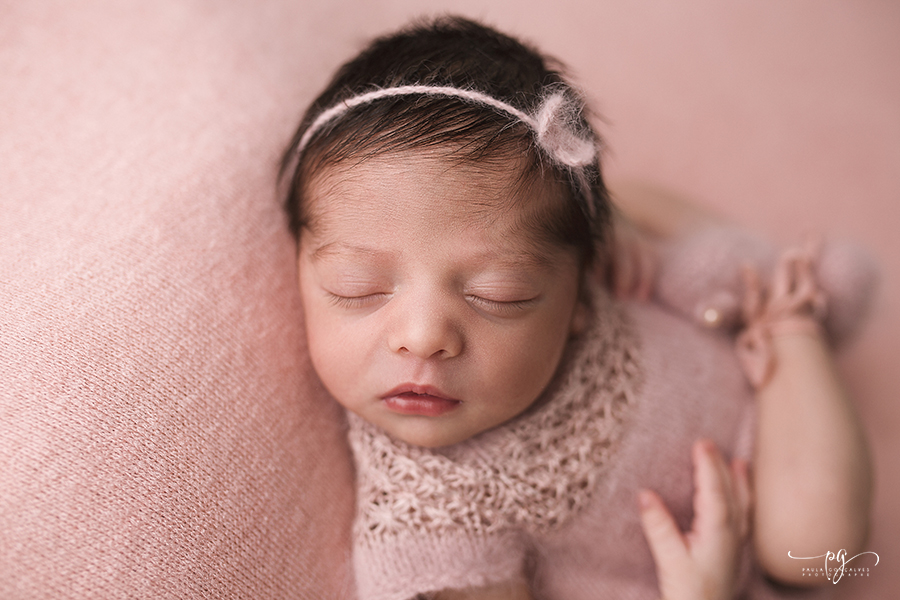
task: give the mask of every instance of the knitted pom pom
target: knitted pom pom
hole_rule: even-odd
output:
[[[760,272],[768,273],[774,263],[775,257],[774,248],[761,239],[741,230],[720,228],[706,230],[668,245],[662,250],[653,293],[659,301],[687,317],[707,327],[732,330],[740,323],[743,294],[742,265],[749,264],[755,266]]]
[[[856,243],[844,241],[834,241],[824,244],[815,267],[819,285],[829,300],[823,324],[832,344],[841,345],[852,339],[859,331],[870,309],[877,290],[879,279],[878,265],[868,251]]]

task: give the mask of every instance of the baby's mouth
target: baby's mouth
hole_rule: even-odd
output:
[[[433,417],[448,413],[461,405],[461,401],[448,397],[439,390],[431,386],[422,386],[410,384],[404,384],[393,389],[381,398],[389,410],[402,414]]]

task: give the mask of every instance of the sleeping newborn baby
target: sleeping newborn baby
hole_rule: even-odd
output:
[[[691,285],[659,297],[673,306],[616,298],[599,273],[623,274],[621,236],[613,234],[610,203],[599,168],[599,139],[586,119],[583,100],[541,54],[510,37],[463,19],[443,19],[376,40],[338,72],[307,112],[284,161],[292,182],[287,205],[298,248],[299,281],[313,366],[330,394],[347,409],[358,474],[353,561],[360,598],[405,600],[424,593],[436,597],[579,599],[685,597],[776,597],[762,574],[793,585],[805,583],[787,551],[809,555],[861,545],[866,527],[870,485],[865,440],[831,365],[823,324],[832,309],[816,252],[787,252],[778,262],[749,251],[756,268],[743,280],[737,263],[691,275]],[[723,457],[751,458],[755,462],[754,559],[741,552],[748,510],[746,463]],[[723,256],[742,247],[726,236],[703,252]],[[820,417],[815,423],[792,420],[812,407]],[[703,328],[692,319],[698,305],[701,314],[719,328]],[[744,299],[726,306],[714,303],[723,297]],[[636,230],[661,231],[650,223],[638,223]],[[730,330],[741,331],[736,354]],[[658,581],[651,546],[660,563]]]

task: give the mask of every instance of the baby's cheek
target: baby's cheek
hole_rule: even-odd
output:
[[[515,344],[495,353],[495,357],[491,362],[499,388],[497,392],[507,399],[507,404],[518,406],[520,412],[528,408],[541,394],[549,383],[558,367],[561,357],[564,343],[555,336],[546,339],[536,334],[523,339],[517,340]]]
[[[307,345],[312,365],[320,379],[331,394],[341,402],[343,396],[341,384],[350,380],[352,364],[348,352],[352,347],[352,342],[340,343],[336,329],[323,315],[307,312],[306,328],[307,334]]]

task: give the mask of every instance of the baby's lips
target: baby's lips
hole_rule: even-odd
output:
[[[460,401],[424,394],[418,394],[408,392],[389,396],[383,399],[384,405],[390,410],[398,414],[430,417],[438,417],[454,410],[460,406]]]
[[[441,400],[459,403],[461,401],[444,392],[435,386],[427,384],[404,383],[395,387],[380,397],[383,399],[405,395],[409,395],[426,396]]]

